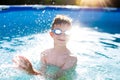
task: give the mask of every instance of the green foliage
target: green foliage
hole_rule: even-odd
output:
[[[63,5],[67,2],[64,0],[55,0],[55,4],[59,5]]]
[[[51,2],[51,0],[44,0],[44,4],[50,4]]]
[[[64,5],[66,2],[66,0],[43,0],[42,2],[45,4],[52,4],[55,5],[53,4],[58,5]]]

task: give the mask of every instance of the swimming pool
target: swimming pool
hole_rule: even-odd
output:
[[[34,5],[36,6],[30,5],[32,6],[0,6],[0,80],[44,80],[42,77],[36,76],[27,75],[27,74],[21,71],[14,69],[12,65],[12,58],[16,55],[23,55],[27,57],[32,63],[34,67],[35,68],[39,70],[40,64],[39,60],[40,56],[40,52],[48,48],[53,46],[52,44],[52,40],[49,35],[48,32],[49,34],[50,25],[52,21],[56,14],[64,14],[70,16],[73,20],[73,26],[71,38],[70,42],[68,44],[68,48],[78,57],[78,61],[76,71],[77,75],[75,80],[119,80],[120,78],[120,46],[120,25],[119,21],[120,17],[120,9],[118,8],[84,8],[73,6],[48,6]]]

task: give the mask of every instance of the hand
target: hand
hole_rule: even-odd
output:
[[[13,60],[13,61],[17,66],[18,68],[23,70],[30,74],[32,74],[36,75],[40,74],[40,73],[34,70],[31,63],[30,62],[26,57],[22,56],[18,55],[20,56],[16,56]]]

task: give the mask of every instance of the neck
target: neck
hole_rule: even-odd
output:
[[[54,44],[54,49],[61,52],[62,51],[66,51],[67,49],[66,45],[58,45]]]

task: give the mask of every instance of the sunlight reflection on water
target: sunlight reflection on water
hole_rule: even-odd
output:
[[[117,38],[120,38],[120,34],[113,34],[98,32],[94,30],[90,29],[78,28],[74,28],[73,31],[70,42],[68,43],[68,47],[78,58],[78,65],[76,69],[76,71],[78,74],[78,80],[118,80],[120,77],[117,75],[120,74],[119,70],[120,70],[119,65],[120,67],[120,57],[119,59],[120,51],[120,44],[113,41]],[[40,62],[39,61],[40,56],[40,52],[44,50],[53,46],[52,44],[53,42],[48,33],[45,33],[41,34],[37,34],[23,37],[15,38],[8,42],[9,41],[2,41],[1,45],[0,56],[1,56],[0,60],[2,60],[0,69],[1,74],[0,75],[1,80],[4,80],[10,78],[11,80],[15,80],[15,75],[17,80],[17,77],[25,80],[29,78],[31,80],[35,80],[40,79],[37,77],[30,77],[29,75],[25,74],[23,79],[23,73],[19,72],[21,71],[14,70],[11,68],[10,68],[12,64],[12,61],[11,61],[14,56],[19,54],[22,55],[26,56],[34,65],[35,68],[39,69]],[[118,46],[116,47],[110,47],[112,46]],[[46,43],[47,41],[47,45]],[[11,50],[12,49],[14,50]],[[18,76],[19,75],[21,76]],[[3,76],[5,77],[2,77]]]

